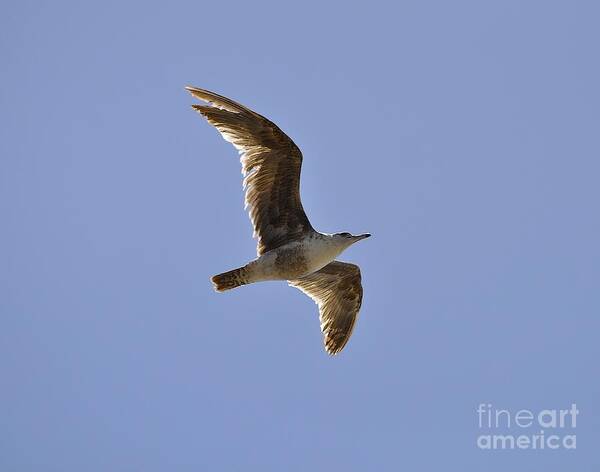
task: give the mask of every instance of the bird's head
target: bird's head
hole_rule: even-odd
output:
[[[336,240],[344,243],[346,247],[347,247],[363,239],[365,239],[371,236],[370,232],[358,235],[354,235],[350,233],[346,232],[336,233],[333,235]]]

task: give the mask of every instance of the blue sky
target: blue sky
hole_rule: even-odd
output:
[[[8,471],[397,470],[590,471],[600,467],[599,287],[600,269],[599,173],[600,77],[598,3],[549,1],[344,3],[326,2],[23,2],[0,6],[0,155],[0,340],[1,404],[0,469]],[[253,259],[256,247],[244,206],[237,152],[188,107],[193,101],[183,88],[188,83],[226,94],[270,118],[292,137],[304,152],[302,199],[313,226],[323,231],[373,232],[373,237],[349,249],[341,259],[361,265],[365,295],[358,326],[344,353],[333,359],[324,354],[314,302],[284,283],[263,283],[222,294],[213,293],[208,277]],[[477,448],[477,406],[482,403],[517,411],[579,407],[576,451],[485,451]]]

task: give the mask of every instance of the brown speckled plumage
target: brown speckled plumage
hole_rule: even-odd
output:
[[[273,123],[264,117],[225,97],[200,89],[187,87],[191,94],[200,99],[209,102],[212,106],[193,105],[193,108],[206,117],[209,122],[219,130],[225,139],[233,144],[240,152],[246,192],[245,201],[254,229],[254,236],[258,238],[257,252],[259,256],[292,240],[299,240],[303,235],[314,231],[303,209],[300,199],[299,189],[302,155],[295,143]]]
[[[235,288],[244,285],[248,283],[248,279],[247,274],[248,270],[244,267],[236,269],[230,271],[213,276],[211,279],[213,286],[216,291],[221,292]]]
[[[307,261],[302,246],[295,246],[291,248],[286,248],[282,247],[277,253],[275,263],[276,270],[280,273],[283,279],[287,279],[301,276],[307,272],[308,268]]]
[[[212,280],[215,290],[224,291],[246,284],[264,280],[286,280],[312,298],[318,305],[326,352],[332,355],[339,353],[344,347],[351,335],[361,306],[363,293],[360,270],[356,265],[333,260],[352,243],[371,235],[367,234],[355,236],[348,233],[322,234],[313,229],[302,207],[299,190],[302,155],[295,143],[271,121],[229,98],[196,87],[186,87],[191,94],[209,105],[193,105],[239,152],[244,177],[245,201],[258,243],[257,248],[258,258],[243,267],[214,276]]]
[[[346,344],[352,333],[362,302],[363,290],[362,290],[360,269],[357,265],[341,262],[335,260],[318,271],[299,279],[290,280],[289,284],[301,290],[315,301],[319,308],[321,327],[324,337],[325,348],[328,353],[334,355],[340,352]]]

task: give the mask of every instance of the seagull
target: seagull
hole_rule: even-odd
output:
[[[215,290],[221,292],[252,283],[271,280],[284,280],[313,299],[318,306],[325,350],[331,355],[338,354],[346,345],[351,335],[361,306],[363,294],[360,269],[357,265],[334,260],[348,247],[361,240],[370,237],[369,233],[355,235],[345,232],[331,234],[315,231],[303,209],[299,193],[302,153],[295,143],[271,121],[235,101],[204,89],[188,86],[187,91],[206,104],[191,106],[205,117],[239,152],[244,177],[245,201],[254,230],[253,237],[257,239],[257,257],[242,267],[213,276],[211,280]]]

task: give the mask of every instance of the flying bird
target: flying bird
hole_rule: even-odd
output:
[[[325,350],[333,356],[343,349],[351,335],[361,306],[363,294],[360,269],[357,265],[335,260],[337,256],[354,243],[369,237],[368,233],[356,235],[345,232],[331,234],[315,231],[302,207],[299,190],[302,154],[294,142],[271,121],[233,100],[209,91],[189,86],[187,90],[195,97],[207,104],[191,106],[202,115],[239,151],[244,179],[245,201],[257,240],[257,257],[242,267],[216,275],[211,279],[215,290],[221,292],[251,283],[270,280],[287,280],[289,285],[299,289],[315,301],[318,306]]]

